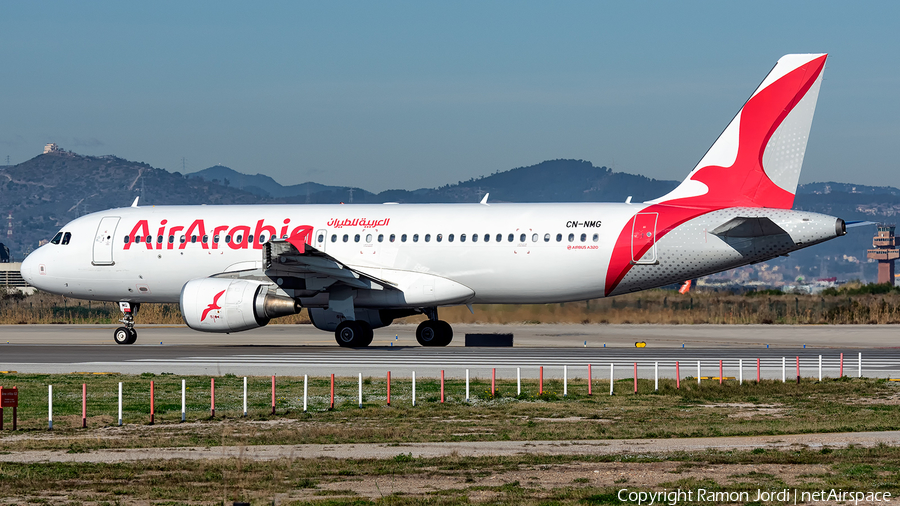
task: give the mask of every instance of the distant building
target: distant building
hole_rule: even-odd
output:
[[[895,235],[895,230],[896,226],[892,224],[881,223],[877,225],[877,233],[873,240],[873,249],[867,250],[867,258],[878,261],[878,275],[877,282],[894,284],[895,272],[895,260],[900,258],[900,249],[897,248],[897,241]]]
[[[43,153],[46,154],[61,151],[58,145],[54,143],[49,143],[45,145]]]
[[[26,294],[30,294],[35,293],[36,289],[27,284],[20,272],[21,267],[21,263],[2,263],[0,266],[0,290],[4,289],[9,290],[14,289]]]

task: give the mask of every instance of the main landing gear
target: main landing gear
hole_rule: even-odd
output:
[[[335,337],[338,344],[343,347],[365,347],[372,343],[374,335],[371,325],[364,321],[358,321],[345,320],[338,325],[335,331]]]
[[[452,341],[453,335],[452,327],[447,322],[440,320],[426,320],[419,325],[416,331],[416,338],[420,345],[425,346],[446,346]]]
[[[124,317],[118,321],[122,323],[126,326],[117,328],[114,332],[114,341],[120,345],[124,344],[128,345],[136,342],[137,336],[137,332],[134,328],[134,316],[138,311],[140,304],[136,303],[120,302],[119,305]]]

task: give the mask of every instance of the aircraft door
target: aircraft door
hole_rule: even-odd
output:
[[[656,227],[658,219],[658,213],[637,213],[633,220],[632,243],[632,263],[637,264],[655,264],[658,262],[656,244]]]
[[[99,224],[93,245],[92,258],[93,265],[113,265],[113,247],[116,227],[120,219],[119,217],[103,217]]]
[[[313,247],[320,251],[325,251],[326,247],[328,236],[327,230],[323,229],[318,229],[320,230],[316,230],[315,235],[313,239]]]

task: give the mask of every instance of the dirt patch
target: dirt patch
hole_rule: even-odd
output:
[[[700,406],[705,408],[728,409],[733,411],[727,414],[727,418],[747,419],[759,416],[784,417],[784,408],[779,404],[765,404],[743,403],[718,403],[716,404],[708,404]]]

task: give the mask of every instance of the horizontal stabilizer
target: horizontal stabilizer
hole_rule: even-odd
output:
[[[788,233],[772,221],[766,217],[735,217],[712,231],[713,234],[723,237],[744,238],[770,236]]]

